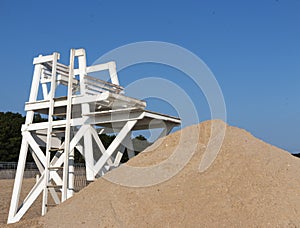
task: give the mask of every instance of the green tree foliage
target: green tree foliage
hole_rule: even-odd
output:
[[[115,138],[117,136],[113,135],[102,134],[99,136],[101,141],[102,141],[104,147],[106,148],[110,147],[109,146]]]
[[[0,161],[12,162],[18,160],[18,158],[21,142],[21,127],[25,120],[25,119],[21,114],[17,113],[8,112],[4,113],[5,112],[0,112]]]
[[[25,121],[25,117],[18,113],[6,112],[0,112],[0,162],[17,162],[18,160],[22,137],[21,134],[21,126]],[[135,155],[143,150],[150,145],[151,145],[144,136],[140,135],[132,139]],[[99,136],[105,148],[108,148],[116,136],[114,135],[101,134]],[[39,114],[34,114],[34,123],[48,121]],[[79,152],[75,150],[75,162],[84,162],[84,160]],[[127,151],[126,150],[121,161],[123,163],[128,161]],[[31,158],[30,152],[26,161],[32,161],[32,156]],[[40,148],[44,151],[45,148]]]
[[[152,144],[142,135],[139,135],[132,139],[132,142],[135,155],[137,155],[138,154]],[[127,152],[127,149],[126,149],[121,160],[121,163],[125,163],[126,162],[129,160]]]

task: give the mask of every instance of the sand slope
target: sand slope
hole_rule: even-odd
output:
[[[178,160],[167,159],[174,149],[182,132],[192,137],[196,132],[200,132],[199,141],[194,154],[191,159],[178,174],[168,180],[153,186],[136,188],[122,186],[101,178],[84,189],[72,198],[48,212],[46,216],[38,220],[39,224],[49,227],[79,227],[83,226],[92,227],[98,226],[105,227],[193,227],[197,226],[208,227],[239,227],[243,226],[252,227],[272,227],[276,226],[293,227],[300,225],[300,160],[286,152],[256,138],[244,130],[235,127],[227,126],[225,139],[215,162],[204,172],[199,172],[199,165],[209,138],[212,121],[206,121],[196,126],[192,126],[170,135],[158,142],[159,146],[153,150],[149,149],[129,161],[129,165],[141,167],[157,164],[166,159],[169,170],[176,169]],[[112,171],[108,176],[124,176],[124,169],[119,168]],[[192,147],[186,139],[183,146],[182,153],[189,153]],[[140,175],[140,179],[154,178],[150,175],[145,176]]]

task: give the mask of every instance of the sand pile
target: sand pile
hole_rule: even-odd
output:
[[[269,227],[280,226],[295,226],[300,225],[300,160],[286,152],[256,138],[244,130],[235,127],[227,126],[225,138],[220,151],[214,163],[204,172],[199,172],[199,164],[206,149],[210,134],[211,124],[219,121],[207,121],[195,126],[189,127],[166,137],[153,146],[129,161],[129,166],[142,167],[158,164],[165,160],[166,164],[161,170],[174,171],[180,166],[178,158],[166,159],[172,154],[182,133],[191,137],[198,136],[200,141],[194,148],[186,137],[182,142],[181,153],[189,153],[195,148],[195,153],[181,171],[167,181],[148,187],[128,187],[113,183],[102,178],[91,184],[69,200],[48,212],[46,216],[40,219],[38,223],[51,227],[75,227],[82,226],[93,227],[97,226],[106,227],[180,227],[185,226],[192,227],[199,226],[220,227],[225,226],[232,227],[251,226]],[[128,174],[123,167],[111,171],[107,176],[126,178]],[[133,182],[136,184],[156,178],[150,174],[145,177],[141,169],[140,182]]]

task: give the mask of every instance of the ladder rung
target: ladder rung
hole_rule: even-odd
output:
[[[56,69],[59,70],[63,71],[68,74],[69,72],[69,67],[61,63],[57,62],[56,65]],[[44,64],[47,68],[52,70],[53,63],[51,62],[46,62],[48,63],[44,63]]]
[[[47,185],[47,188],[62,188],[62,185]]]
[[[52,134],[65,133],[65,130],[55,130],[57,131],[52,131]]]
[[[52,130],[52,132],[56,133],[57,132],[65,132],[65,127],[63,126],[61,127],[56,127],[58,128],[53,127]]]
[[[52,148],[48,151],[50,152],[54,152],[63,151],[63,149],[57,148]]]
[[[49,170],[62,169],[64,168],[62,167],[48,167]]]
[[[66,113],[54,113],[53,116],[66,116]]]

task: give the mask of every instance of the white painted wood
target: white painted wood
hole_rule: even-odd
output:
[[[181,122],[179,118],[174,117],[166,115],[164,115],[159,113],[153,112],[147,110],[146,112],[145,110],[145,117],[148,117],[154,119],[160,120],[173,122],[177,124],[180,124]]]
[[[93,65],[86,68],[86,73],[88,73],[86,74],[95,72],[99,71],[108,70],[109,68],[109,61],[108,63]]]
[[[97,162],[94,167],[95,172],[98,173],[103,167],[109,158],[115,151],[119,146],[123,140],[129,132],[133,128],[137,121],[138,120],[132,120],[127,122],[119,133],[107,149],[106,151]]]
[[[82,49],[76,49],[75,52],[75,56],[85,56],[85,50],[81,48]]]
[[[109,62],[109,72],[111,80],[112,83],[118,85],[119,85],[118,74],[117,76],[116,66],[115,62]]]
[[[75,134],[70,143],[70,150],[73,150],[79,141],[83,136],[89,129],[89,126],[87,125],[83,125],[83,127],[82,125],[76,134]]]
[[[39,159],[38,157],[31,148],[29,148],[31,152],[31,154],[35,162],[40,173],[41,175],[44,171],[44,167],[42,163]]]
[[[8,223],[13,223],[20,220],[16,220],[15,216],[17,212],[20,194],[22,185],[22,181],[25,167],[26,158],[27,156],[28,144],[25,138],[22,139],[21,147],[18,164],[16,173],[13,191],[12,196],[9,213],[8,218]]]
[[[35,66],[32,82],[30,93],[29,100],[29,102],[33,102],[36,101],[38,93],[39,86],[39,82],[42,69],[42,65],[38,64],[39,65],[35,65]]]
[[[90,132],[84,136],[84,154],[86,169],[86,175],[87,181],[92,181],[95,179],[95,175],[93,171],[94,161],[94,157],[92,151],[93,151],[92,138]]]
[[[33,63],[34,64],[39,64],[47,62],[53,61],[53,57],[54,57],[53,55],[49,55],[45,56],[39,55],[38,57],[34,58]],[[57,59],[61,58],[60,57],[60,55],[56,56],[58,57]]]
[[[21,190],[22,186],[22,182],[25,166],[28,148],[28,143],[27,141],[24,137],[22,140],[19,158],[16,174],[15,179],[13,191],[11,201],[9,213],[8,218],[8,223],[13,223],[14,220],[15,222],[15,215],[17,211],[19,200]],[[29,98],[29,102],[33,102],[36,101],[38,93],[39,81],[42,68],[43,67],[39,64],[35,65],[33,77],[31,86],[31,90]],[[33,120],[34,115],[34,111],[29,111],[26,116],[25,125],[27,126],[31,124]]]
[[[48,89],[46,83],[42,83],[42,87],[43,95],[44,100],[45,100],[49,99],[48,93]]]
[[[146,106],[146,102],[144,101],[140,101],[136,99],[124,96],[125,95],[109,93],[108,91],[100,94],[98,94],[94,96],[84,96],[80,95],[75,97],[72,101],[72,105],[88,103],[93,103],[103,101],[106,107],[107,105],[107,101],[110,103],[116,100],[118,101],[119,106],[124,107],[124,106],[140,108],[144,109]],[[35,110],[46,109],[49,107],[49,101],[45,100],[41,101],[26,102],[25,107],[25,111]],[[54,105],[54,107],[59,107],[66,106],[67,102],[66,98],[63,100],[55,100]],[[117,108],[115,102],[114,104],[114,108]]]
[[[63,173],[63,177],[62,196],[62,202],[66,200],[67,198],[68,181],[69,169],[69,153],[73,150],[70,150],[70,142],[71,134],[70,130],[71,128],[70,124],[71,120],[72,102],[72,95],[73,97],[72,90],[72,81],[74,73],[73,70],[74,70],[75,50],[76,49],[71,49],[70,51],[70,55],[69,76],[68,83],[67,104],[67,108],[66,106],[67,111],[66,115],[65,138],[65,150],[64,148],[65,157]],[[70,185],[74,185],[71,182]]]
[[[30,193],[29,193],[26,201],[23,201],[22,206],[13,216],[9,216],[8,219],[8,223],[13,223],[18,222],[27,211],[43,190],[43,184],[42,184],[44,181],[44,176],[43,174],[40,178],[40,181],[37,182]]]
[[[68,79],[69,77],[65,75],[59,74],[57,77],[57,81],[61,84],[62,84],[66,86],[68,85]],[[73,78],[72,80],[72,84],[73,88],[79,85],[79,81],[78,80]]]
[[[120,145],[118,150],[117,151],[115,158],[114,157],[114,162],[112,166],[114,168],[118,167],[125,151],[125,147],[124,145]]]
[[[124,145],[128,146],[127,147],[127,154],[129,159],[133,158],[135,155],[135,154],[132,141],[131,136],[131,131],[124,140]],[[119,165],[118,163],[117,165]]]
[[[34,160],[37,166],[40,173],[42,174],[44,172],[44,168],[41,162],[40,161],[37,156],[31,148],[31,153]],[[56,193],[55,189],[51,188],[49,190],[52,197],[55,203],[58,204],[60,203],[60,200],[57,193]],[[41,176],[37,175],[36,177],[37,181],[36,182],[40,181],[39,180],[39,177]],[[26,201],[27,197],[26,197],[24,201]]]
[[[110,113],[98,115],[93,116],[92,114],[91,117],[85,122],[92,125],[95,124],[104,124],[109,123],[126,122],[132,120],[140,120],[144,117],[144,113],[143,111],[141,112],[126,113],[121,113],[117,115],[112,114]],[[75,123],[76,119],[75,121],[74,119],[74,125]]]
[[[89,133],[84,135],[84,154],[86,169],[86,175],[87,181],[94,181],[95,177],[95,175],[93,171],[94,161],[93,149],[92,138],[90,132],[87,132]],[[82,95],[86,94],[85,78],[86,72],[86,55],[84,50],[80,50],[78,59],[79,71],[79,75],[81,83],[80,86],[80,91]],[[83,103],[81,106],[83,118],[85,122],[88,118],[84,116],[86,114],[90,112],[90,107],[88,103]],[[90,129],[89,125],[85,125]]]
[[[90,132],[94,139],[98,147],[102,154],[104,154],[106,150],[96,131],[93,127],[90,127]],[[113,165],[113,163],[111,158],[110,157],[107,161],[108,167],[114,166]],[[97,174],[98,173],[94,173],[95,177]],[[110,168],[105,169],[108,171],[109,169]]]
[[[124,88],[116,84],[110,83],[87,75],[83,78],[85,79],[86,88],[90,88],[90,90],[98,91],[101,92],[108,91],[114,93],[120,93]]]
[[[68,166],[69,164],[68,173],[68,180],[67,184],[68,182],[67,194],[67,198],[69,198],[73,196],[74,194],[74,184],[75,176],[74,159],[74,150],[71,150],[69,156],[69,161],[67,162],[69,162]]]
[[[43,152],[35,141],[30,133],[26,131],[22,133],[23,138],[25,139],[32,149],[34,153],[34,155],[35,153],[43,165],[44,167],[46,164],[46,159]]]
[[[145,110],[146,102],[120,94],[123,89],[119,84],[115,61],[88,67],[86,63],[86,54],[84,49],[72,49],[70,53],[70,66],[58,62],[59,52],[48,56],[40,56],[34,59],[35,65],[29,100],[25,105],[26,117],[25,124],[22,125],[22,141],[14,186],[8,218],[8,223],[13,223],[19,220],[26,212],[39,195],[43,192],[42,215],[47,212],[48,191],[57,205],[74,194],[74,172],[73,159],[75,147],[85,157],[87,180],[93,181],[96,175],[102,175],[119,165],[125,149],[122,143],[128,146],[129,157],[133,156],[134,151],[130,151],[131,130],[148,129],[151,120],[159,120],[165,122],[166,126],[161,135],[168,134],[174,126],[179,124],[181,119]],[[21,204],[21,208],[18,208],[26,157],[29,149],[32,154],[33,158],[41,174],[39,179]],[[117,133],[116,137],[106,150],[96,131],[100,128],[99,133]],[[111,78],[111,83],[87,76],[89,72],[108,70]],[[58,83],[67,87],[67,97],[55,97],[56,87]],[[47,113],[49,118],[47,122],[33,123],[34,112],[45,114]],[[62,199],[60,200],[54,188],[47,186],[50,180],[62,187]],[[55,146],[59,150],[50,162],[50,149]],[[58,128],[65,128],[65,135],[58,135],[52,131]],[[66,116],[66,120],[53,120],[52,116],[62,114]],[[50,167],[63,167],[63,179],[58,175],[57,170]],[[43,100],[36,100],[40,87],[44,96]],[[78,69],[74,69],[74,58],[78,58]],[[65,136],[65,142],[61,143],[56,137]],[[93,155],[96,151],[100,153],[96,156],[101,158],[96,162]],[[161,124],[153,124],[151,128],[161,128]],[[41,145],[46,147],[46,154],[40,149]],[[77,129],[76,133],[71,135],[71,128]],[[73,93],[80,87],[79,93]],[[50,91],[47,90],[50,82]],[[75,78],[75,74],[80,76]],[[79,144],[83,141],[83,145]]]
[[[42,215],[45,215],[47,211],[48,195],[48,187],[50,176],[49,172],[50,158],[50,154],[52,138],[52,127],[54,108],[54,101],[56,86],[56,73],[57,75],[56,69],[56,65],[59,57],[58,53],[53,53],[53,57],[52,64],[53,62],[51,80],[50,90],[48,95],[50,99],[48,115],[48,123],[47,134],[46,155],[46,159],[44,167],[44,183],[43,200],[42,211]]]

